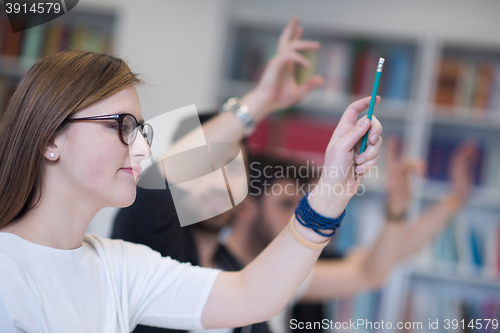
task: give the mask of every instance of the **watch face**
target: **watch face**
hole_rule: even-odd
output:
[[[240,98],[234,97],[229,99],[222,107],[220,112],[224,112],[231,111],[239,120],[243,124],[245,133],[246,137],[251,134],[255,128],[255,124],[252,115],[250,114],[248,106],[243,104],[239,104]]]
[[[248,135],[252,132],[255,127],[255,126],[252,115],[251,115],[247,106],[245,105],[239,105],[239,107],[234,111],[235,115],[243,124],[245,128],[245,134]]]

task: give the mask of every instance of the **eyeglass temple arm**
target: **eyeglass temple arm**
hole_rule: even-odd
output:
[[[71,121],[88,120],[103,120],[110,119],[114,120],[115,119],[119,119],[120,115],[105,115],[101,116],[86,117],[80,118],[69,118],[65,120],[67,121]]]

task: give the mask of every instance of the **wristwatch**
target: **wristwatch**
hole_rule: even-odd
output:
[[[248,106],[244,104],[240,104],[240,99],[237,97],[233,97],[228,99],[224,105],[221,108],[220,112],[233,112],[237,119],[243,124],[244,128],[245,135],[248,136],[253,132],[255,128],[255,124],[252,115],[250,114]]]

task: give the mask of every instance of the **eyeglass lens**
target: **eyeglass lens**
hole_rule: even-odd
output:
[[[149,146],[151,147],[153,139],[153,130],[151,125],[149,124],[145,124],[142,129],[142,134],[148,145]]]
[[[135,141],[137,135],[138,125],[134,117],[130,115],[128,115],[123,118],[122,127],[122,136],[125,142],[130,145]],[[144,138],[148,145],[151,146],[152,143],[153,133],[151,126],[148,123],[143,126],[138,126],[142,127],[141,134]]]
[[[123,118],[123,120],[121,126],[122,136],[124,140],[127,144],[132,144],[134,141],[136,137],[137,131],[137,123],[134,117],[129,115],[128,115]]]

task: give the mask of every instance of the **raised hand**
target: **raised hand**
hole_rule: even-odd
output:
[[[394,137],[390,137],[387,141],[387,180],[386,184],[387,192],[387,212],[388,218],[396,220],[401,220],[404,216],[410,204],[412,195],[410,183],[410,176],[413,174],[417,174],[424,177],[426,173],[426,164],[423,160],[417,159],[402,159],[398,153],[399,149],[399,143],[398,139]]]
[[[336,128],[328,145],[325,156],[324,168],[315,190],[310,194],[309,199],[312,208],[322,215],[331,216],[337,216],[341,214],[349,199],[355,194],[363,180],[364,174],[378,162],[382,139],[380,135],[382,131],[382,125],[374,115],[371,121],[364,117],[357,119],[360,113],[367,109],[370,103],[370,97],[366,97],[351,104],[345,111]],[[358,156],[359,149],[362,137],[369,129],[369,144],[364,152]],[[380,97],[377,97],[376,103],[380,103]]]
[[[265,111],[261,114],[253,116],[264,117],[274,111],[286,108],[300,101],[310,92],[322,84],[324,80],[321,76],[317,75],[300,85],[297,84],[294,76],[296,64],[307,67],[311,64],[299,51],[316,50],[320,48],[321,44],[316,41],[302,40],[303,29],[299,24],[298,18],[294,15],[290,20],[282,32],[279,39],[276,55],[268,61],[261,78],[255,88],[244,98],[242,102],[248,104],[258,103],[255,108]]]

